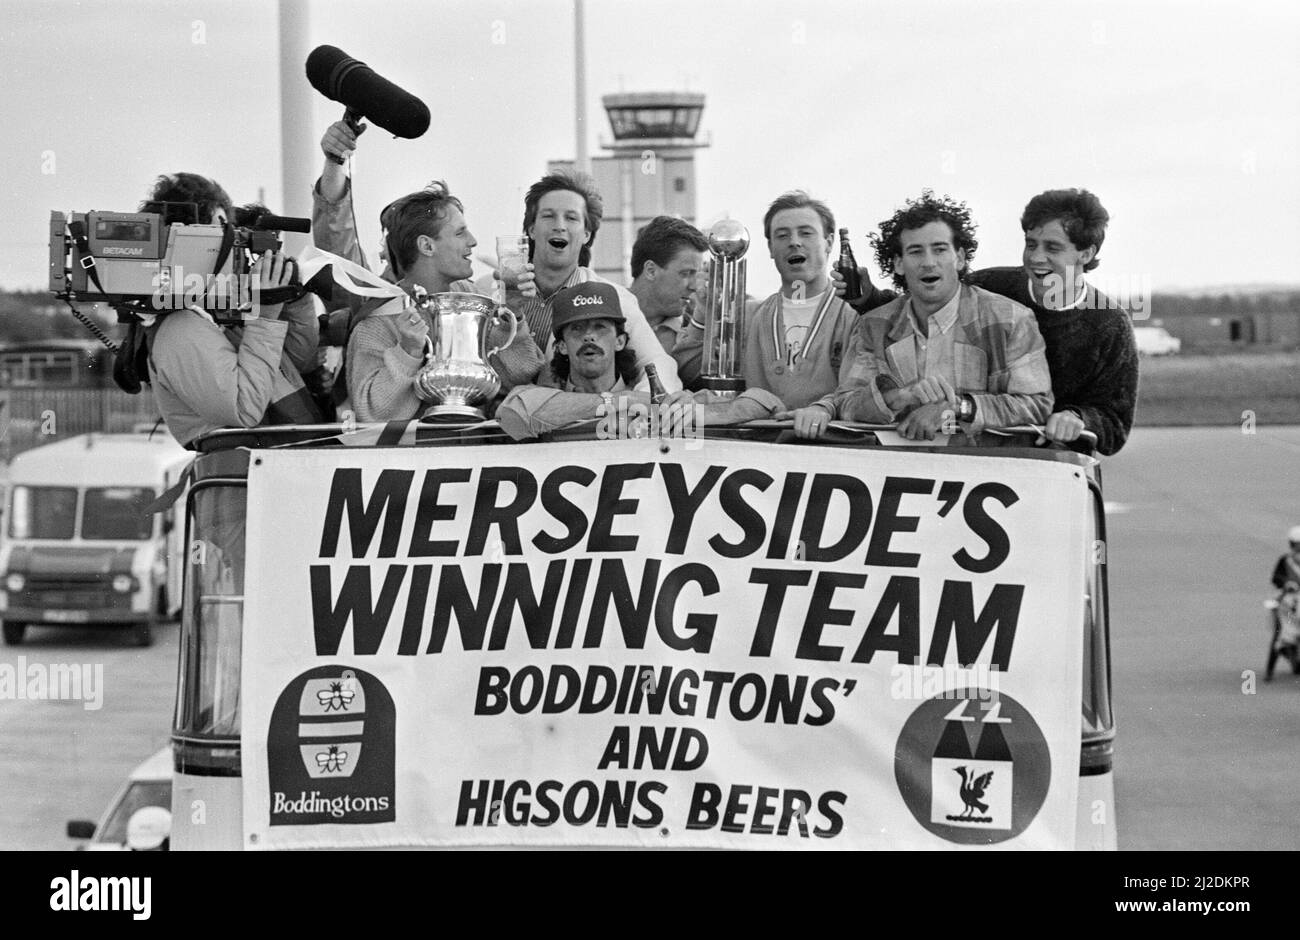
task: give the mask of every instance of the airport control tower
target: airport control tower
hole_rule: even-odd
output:
[[[631,248],[641,228],[657,215],[673,215],[695,224],[696,202],[695,150],[709,145],[708,139],[696,139],[706,96],[695,92],[641,92],[603,95],[602,102],[610,121],[613,141],[601,140],[601,146],[613,155],[593,157],[591,172],[604,199],[604,218],[593,249],[591,268],[598,274],[618,284],[629,285]],[[551,167],[572,166],[572,161],[551,163]]]

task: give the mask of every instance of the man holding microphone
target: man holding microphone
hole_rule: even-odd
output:
[[[414,419],[427,404],[415,392],[414,380],[424,366],[425,341],[431,325],[428,314],[403,309],[399,299],[386,299],[353,305],[345,368],[349,400],[358,420],[368,422]],[[391,203],[380,215],[385,238],[381,255],[386,264],[382,276],[413,294],[417,287],[430,294],[451,291],[473,292],[472,252],[477,243],[467,224],[462,203],[439,181]],[[313,233],[317,247],[365,266],[365,257],[358,241],[349,180],[343,165],[331,157],[348,158],[356,148],[357,134],[345,120],[330,126],[320,143],[326,159],[313,196]],[[522,318],[514,341],[490,360],[501,379],[503,392],[520,383],[533,381],[543,364],[541,353]],[[535,293],[531,271],[518,279],[517,289],[525,295]],[[496,334],[488,342],[496,346]]]

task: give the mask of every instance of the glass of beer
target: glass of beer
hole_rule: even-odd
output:
[[[506,289],[515,289],[521,276],[525,273],[528,260],[528,240],[526,235],[513,235],[509,236],[497,236],[496,245],[500,278]]]

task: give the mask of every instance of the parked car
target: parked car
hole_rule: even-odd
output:
[[[1150,355],[1155,356],[1180,354],[1181,348],[1181,340],[1173,336],[1163,327],[1146,326],[1134,327],[1134,333],[1137,349],[1140,355]]]
[[[78,850],[110,851],[165,849],[169,848],[173,765],[170,743],[135,768],[109,805],[98,824],[88,820],[72,820],[67,823],[68,838],[83,840]]]

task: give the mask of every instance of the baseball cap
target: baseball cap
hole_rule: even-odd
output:
[[[563,331],[569,324],[596,319],[607,319],[622,325],[625,321],[617,291],[613,285],[589,281],[563,289],[555,294],[552,303],[553,318],[552,325],[555,338],[561,338]]]

